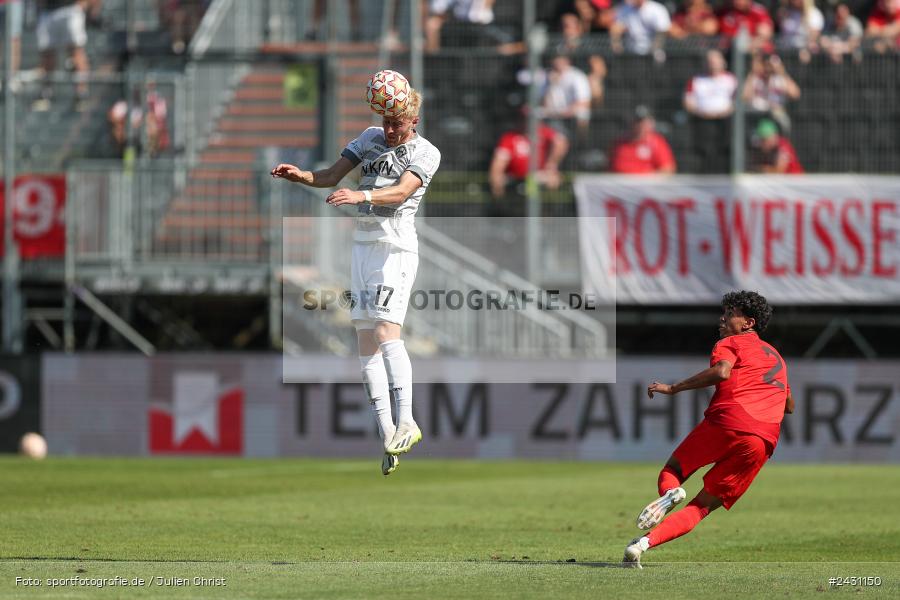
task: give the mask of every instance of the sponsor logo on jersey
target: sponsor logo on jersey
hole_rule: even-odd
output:
[[[379,160],[363,165],[362,170],[362,175],[368,175],[375,174],[383,176],[387,176],[391,174],[394,166],[392,161],[388,159],[379,159]]]

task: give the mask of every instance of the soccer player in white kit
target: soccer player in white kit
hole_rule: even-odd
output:
[[[414,219],[419,204],[440,162],[440,151],[427,140],[416,133],[422,96],[410,88],[410,98],[402,114],[383,117],[382,127],[370,127],[344,149],[339,159],[329,168],[313,172],[288,164],[280,164],[271,171],[271,175],[309,186],[323,188],[336,186],[356,165],[362,164],[359,190],[341,188],[329,195],[326,202],[334,206],[356,204],[358,213],[352,251],[351,316],[357,332],[363,382],[376,417],[385,452],[382,464],[382,473],[387,476],[397,468],[400,454],[408,451],[423,438],[412,414],[412,366],[400,334],[418,265],[418,247]],[[396,428],[391,411],[391,394],[396,400],[398,414]]]

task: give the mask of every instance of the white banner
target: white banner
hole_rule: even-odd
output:
[[[100,354],[43,354],[41,428],[53,454],[371,457],[375,474],[382,452],[372,411],[360,380],[358,359],[316,355],[297,360],[290,368],[294,383],[281,383],[282,359],[269,355],[221,354],[175,354],[152,357]],[[454,359],[414,359],[414,371],[440,370],[448,375],[446,382],[416,383],[413,388],[415,418],[424,432],[424,442],[413,451],[413,458],[526,458],[664,462],[680,440],[699,422],[711,396],[711,389],[647,398],[646,387],[652,380],[677,381],[706,367],[709,357],[625,358],[618,360],[616,383],[584,380],[577,364],[554,361],[556,379],[525,384],[501,384],[472,379],[466,384],[450,383],[468,363]],[[900,361],[788,360],[789,377],[797,411],[786,417],[775,459],[789,461],[837,461],[900,462]],[[484,360],[485,368],[507,364]]]
[[[815,176],[667,177],[581,176],[575,182],[579,217],[614,217],[614,231],[597,231],[598,219],[580,219],[579,230],[584,291],[614,301],[608,290],[616,290],[618,304],[718,303],[724,293],[740,288],[761,292],[770,302],[795,304],[890,303],[900,302],[900,177],[858,176]]]

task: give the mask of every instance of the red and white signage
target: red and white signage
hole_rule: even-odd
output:
[[[175,372],[173,379],[173,395],[171,403],[151,408],[149,412],[149,445],[151,454],[208,454],[241,455],[243,445],[243,390],[237,386],[222,387],[218,374],[212,371]]]
[[[65,252],[65,222],[66,180],[65,175],[23,175],[15,178],[14,189],[15,238],[18,245],[20,258],[24,260],[47,257],[63,257]],[[0,232],[3,231],[5,215],[5,188],[0,178]],[[4,252],[3,244],[0,243],[0,257]]]
[[[798,304],[867,303],[892,303],[900,300],[900,178],[871,176],[744,176],[735,178],[584,176],[576,180],[584,291],[621,304],[717,303],[723,293],[736,289],[755,289],[774,302]]]

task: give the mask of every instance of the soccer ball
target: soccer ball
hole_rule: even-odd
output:
[[[372,76],[367,85],[366,99],[371,109],[377,114],[390,117],[395,116],[403,112],[407,106],[409,101],[411,88],[407,79],[400,73],[390,70],[382,70]]]
[[[47,453],[47,444],[44,438],[38,433],[31,432],[23,435],[20,441],[19,447],[21,455],[34,459],[42,459],[46,457]]]

